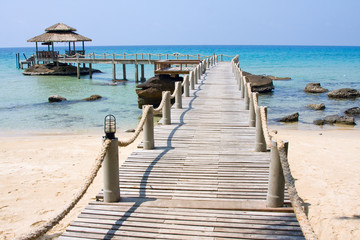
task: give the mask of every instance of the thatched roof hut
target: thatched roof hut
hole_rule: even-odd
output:
[[[46,32],[40,35],[34,37],[26,41],[29,42],[36,42],[37,61],[48,61],[49,59],[56,60],[58,53],[54,51],[54,42],[68,42],[69,46],[68,51],[64,52],[69,55],[73,55],[77,53],[81,54],[85,54],[84,43],[86,41],[92,41],[91,39],[81,35],[77,33],[75,33],[76,29],[62,23],[58,23],[45,29]],[[44,45],[48,45],[48,51],[38,51],[38,42],[40,42]],[[76,51],[75,49],[75,42],[82,42],[82,51]],[[71,43],[73,43],[73,50],[71,50]],[[50,46],[52,46],[52,50],[50,50]]]

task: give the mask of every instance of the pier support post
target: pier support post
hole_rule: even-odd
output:
[[[138,82],[139,81],[138,74],[138,64],[135,64],[135,82]]]
[[[245,82],[245,76],[243,76],[240,80],[241,89],[240,96],[242,98],[246,97],[245,96],[245,84],[246,80]]]
[[[245,110],[249,110],[249,99],[248,90],[249,86],[248,83],[246,83],[244,84],[245,88],[244,90],[245,106]]]
[[[258,152],[265,152],[267,151],[267,147],[264,134],[264,130],[262,126],[262,121],[261,117],[260,108],[258,105],[256,108],[256,142],[255,151]],[[264,107],[265,113],[266,116],[267,109],[268,108]],[[266,121],[266,117],[265,115],[265,119]]]
[[[269,181],[267,197],[267,207],[282,207],[284,203],[284,190],[285,184],[282,167],[280,161],[279,153],[277,147],[277,142],[273,140],[272,139],[271,146],[271,156],[269,174]],[[288,146],[288,142],[285,142],[286,153],[287,152]]]
[[[184,78],[184,95],[185,97],[189,97],[189,75],[185,75]]]
[[[249,101],[249,127],[255,127],[255,113],[254,102],[253,98],[255,94],[257,97],[256,93],[251,92],[250,94]]]
[[[92,79],[92,63],[89,63],[89,78]]]
[[[182,107],[182,85],[180,81],[177,81],[175,84],[175,90],[177,87],[177,91],[175,95],[175,108],[177,109],[181,109]]]
[[[170,92],[168,91],[163,91],[163,93],[162,97],[166,99],[165,100],[162,111],[162,124],[165,125],[170,125],[171,123],[171,111]]]
[[[103,189],[104,197],[104,202],[118,202],[120,199],[119,176],[119,172],[118,149],[118,140],[116,137],[115,139],[111,139],[111,142],[109,147],[106,153],[103,163],[103,171],[104,185]]]
[[[193,90],[195,89],[194,76],[194,71],[191,71],[189,75],[190,75],[190,89]]]
[[[126,80],[126,64],[123,64],[123,80]]]
[[[80,64],[78,61],[77,66],[77,79],[80,79]]]
[[[144,64],[139,65],[141,66],[141,76],[140,81],[145,81],[146,80],[144,74]]]
[[[114,62],[113,65],[112,70],[113,80],[116,80],[116,65]]]
[[[143,149],[147,150],[154,149],[154,131],[153,112],[153,106],[151,105],[146,118],[143,129]],[[143,112],[145,108],[145,105],[143,105]]]

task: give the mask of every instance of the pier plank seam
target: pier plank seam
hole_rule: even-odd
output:
[[[190,97],[183,98],[183,109],[172,109],[171,116],[173,120],[171,125],[160,125],[155,128],[155,150],[135,150],[120,168],[120,190],[122,201],[118,203],[91,202],[68,228],[60,239],[86,238],[91,239],[135,239],[139,238],[162,239],[304,239],[300,228],[292,209],[287,207],[274,209],[266,208],[265,204],[268,184],[269,161],[270,157],[268,152],[254,152],[253,147],[255,140],[255,129],[248,126],[248,110],[244,110],[244,101],[241,97],[229,63],[222,62],[207,71],[194,90],[190,91]],[[285,193],[286,205],[289,202]],[[98,199],[103,195],[100,191]]]

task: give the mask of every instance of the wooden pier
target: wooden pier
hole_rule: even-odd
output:
[[[120,168],[120,189],[121,201],[116,203],[102,203],[102,191],[97,197],[99,201],[91,202],[67,229],[59,239],[231,239],[305,239],[286,194],[284,208],[266,208],[269,174],[270,152],[255,152],[255,127],[249,127],[249,110],[245,110],[245,103],[240,93],[229,62],[219,62],[216,66],[208,69],[195,86],[195,90],[190,91],[190,96],[182,98],[182,109],[171,109],[171,125],[158,125],[155,129],[155,149],[151,150],[138,149],[132,153]]]

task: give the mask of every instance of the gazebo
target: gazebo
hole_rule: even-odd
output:
[[[70,55],[74,55],[77,53],[84,55],[85,54],[84,41],[92,41],[91,39],[83,36],[77,33],[75,33],[76,29],[62,23],[58,23],[45,29],[45,33],[27,40],[27,42],[36,42],[36,58],[37,64],[39,61],[48,62],[52,61],[56,63],[57,57],[58,59],[59,52],[54,51],[54,42],[63,42],[68,43],[68,50],[65,50],[65,54]],[[38,51],[38,45],[39,41],[43,45],[48,45],[48,51]],[[75,50],[75,42],[82,42],[82,50]],[[71,44],[72,43],[73,47],[71,50]]]

